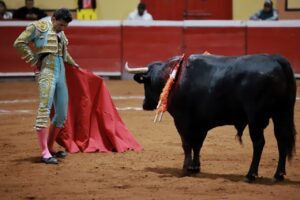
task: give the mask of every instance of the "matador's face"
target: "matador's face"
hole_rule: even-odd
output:
[[[56,17],[52,17],[51,19],[53,26],[53,30],[57,33],[62,32],[60,31],[64,31],[64,30],[68,25],[68,23],[61,19],[57,20],[57,19],[54,18]]]

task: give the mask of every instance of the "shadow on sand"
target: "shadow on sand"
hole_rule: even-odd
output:
[[[245,182],[245,177],[244,175],[232,174],[216,174],[204,172],[202,172],[198,174],[193,174],[189,177],[197,178],[210,179],[214,180],[219,179],[223,179],[234,182]],[[183,177],[182,174],[182,170],[178,168],[177,168],[157,167],[159,168],[145,168],[145,171],[157,173],[162,175],[159,177],[176,177],[178,178]],[[279,185],[277,184],[284,185],[300,185],[300,181],[298,181],[286,179],[282,182],[274,182],[274,178],[263,177],[259,177],[255,180],[254,184],[269,185],[275,185],[273,184]]]
[[[12,162],[19,163],[17,164],[28,163],[41,163],[41,157],[29,157],[25,158],[12,160]]]

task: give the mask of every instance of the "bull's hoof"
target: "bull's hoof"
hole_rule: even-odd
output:
[[[273,181],[276,183],[279,182],[283,182],[284,180],[284,174],[282,173],[280,174],[275,174],[274,177]]]
[[[190,166],[188,169],[188,171],[192,174],[200,173],[200,167],[198,166]]]
[[[191,174],[191,170],[190,172],[189,170],[184,168],[182,171],[181,177],[191,176],[192,172]]]
[[[248,175],[250,174],[246,175],[245,179],[244,177],[244,182],[249,183],[251,183],[255,181],[256,180],[256,176],[254,175]]]

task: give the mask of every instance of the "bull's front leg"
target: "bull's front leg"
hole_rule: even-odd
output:
[[[192,148],[193,148],[192,144],[192,139],[190,135],[191,131],[190,132],[191,128],[189,121],[190,120],[185,120],[188,118],[181,118],[177,117],[179,118],[175,118],[175,124],[178,131],[180,135],[182,143],[182,147],[184,151],[184,159],[182,175],[184,176],[188,176],[191,174],[191,170],[193,162],[192,157]]]

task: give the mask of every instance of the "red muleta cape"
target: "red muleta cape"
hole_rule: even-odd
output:
[[[65,64],[66,72],[66,77],[68,89],[69,99],[67,119],[64,127],[56,139],[57,143],[64,147],[69,152],[74,153],[79,151],[86,152],[108,152],[112,151],[117,152],[123,152],[129,150],[141,151],[142,147],[138,143],[126,127],[119,115],[104,82],[101,78],[86,70],[82,69],[78,69]]]

